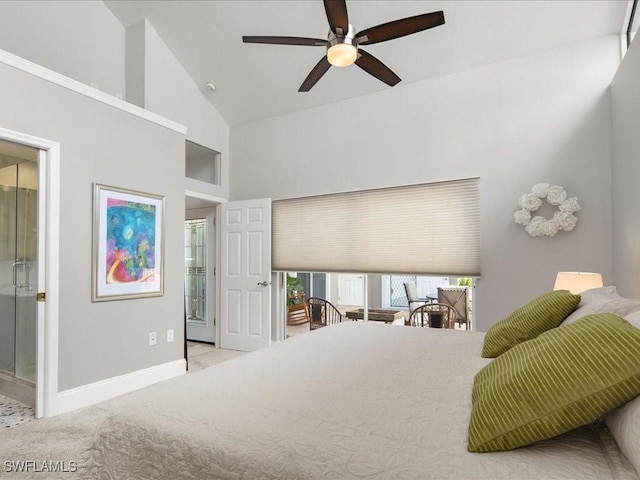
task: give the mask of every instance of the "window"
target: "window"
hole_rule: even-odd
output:
[[[327,299],[326,277],[326,273],[316,273],[303,272],[296,274],[303,287],[303,290],[307,297],[318,297]]]
[[[479,178],[470,179],[280,200],[272,202],[273,214],[272,266],[275,271],[412,274],[443,276],[466,276],[477,277],[480,273]]]

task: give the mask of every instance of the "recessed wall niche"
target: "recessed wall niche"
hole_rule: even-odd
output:
[[[186,167],[185,176],[189,178],[216,185],[220,185],[220,152],[208,148],[187,140],[186,143]]]

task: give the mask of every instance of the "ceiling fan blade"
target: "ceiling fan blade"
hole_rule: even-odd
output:
[[[391,86],[394,86],[402,80],[389,68],[374,56],[360,49],[358,51],[360,55],[355,63],[357,65],[368,73],[385,83]]]
[[[317,46],[326,46],[329,41],[322,39],[307,38],[301,37],[279,36],[243,36],[242,38],[244,43],[274,44],[285,45]]]
[[[327,56],[323,56],[306,78],[300,87],[298,92],[308,92],[320,79],[329,69],[331,66],[326,57]]]
[[[338,28],[342,29],[342,34],[346,34],[348,32],[349,24],[346,4],[345,0],[324,0],[324,4],[328,22],[333,33],[337,33]]]
[[[359,45],[368,45],[386,41],[415,33],[444,24],[445,22],[443,11],[429,13],[397,20],[383,24],[358,32],[355,36]]]

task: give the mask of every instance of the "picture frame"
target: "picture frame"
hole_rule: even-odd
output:
[[[141,298],[145,297],[160,296],[164,295],[164,226],[165,196],[94,183],[93,200],[92,302]]]

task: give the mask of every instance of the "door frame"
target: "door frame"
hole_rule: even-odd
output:
[[[7,129],[0,127],[0,139],[40,149],[38,157],[38,231],[39,293],[46,293],[46,301],[37,303],[36,396],[36,418],[55,416],[58,411],[58,356],[59,282],[60,188],[60,144],[54,141]]]

